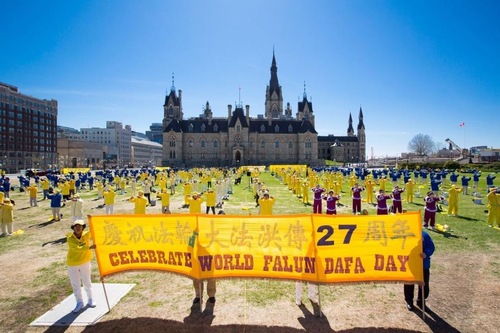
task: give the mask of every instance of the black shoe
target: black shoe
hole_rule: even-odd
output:
[[[406,306],[409,311],[413,311],[414,309],[414,307],[412,303],[406,302]]]
[[[213,303],[217,302],[216,301],[215,297],[209,297],[208,300],[208,302],[213,304]]]
[[[201,298],[198,297],[194,298],[193,303],[193,304],[197,304],[200,303],[200,299]]]

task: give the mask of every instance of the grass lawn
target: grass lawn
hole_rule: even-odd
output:
[[[138,271],[122,273],[106,278],[106,282],[137,283],[136,287],[108,314],[92,327],[46,328],[30,327],[29,323],[71,294],[65,263],[66,250],[65,237],[71,223],[69,208],[63,207],[64,220],[50,223],[51,213],[48,201],[38,201],[39,207],[29,207],[28,194],[17,191],[10,196],[15,200],[15,228],[25,232],[17,236],[0,238],[0,250],[1,276],[4,283],[0,291],[0,325],[2,332],[202,332],[448,332],[497,332],[500,322],[498,314],[498,300],[500,296],[500,230],[487,227],[486,187],[483,176],[478,189],[483,195],[483,205],[474,203],[472,195],[459,195],[459,217],[438,214],[437,223],[450,225],[450,232],[444,233],[430,232],[436,246],[431,268],[431,293],[428,303],[431,312],[424,322],[420,313],[409,312],[405,309],[401,284],[362,284],[321,286],[321,300],[324,317],[318,318],[313,315],[310,303],[301,309],[295,305],[295,283],[287,281],[244,279],[219,280],[217,284],[217,301],[213,315],[199,314],[191,310],[193,289],[191,280],[176,275],[160,272]],[[273,210],[274,214],[312,213],[312,206],[303,204],[291,191],[268,171],[260,174],[260,179],[277,200]],[[225,203],[223,209],[227,214],[258,215],[249,177],[243,176],[241,185],[233,185],[233,193]],[[96,191],[83,190],[80,194],[87,214],[103,214],[102,200],[96,201]],[[131,193],[116,196],[115,214],[133,214],[133,204],[127,201]],[[182,207],[183,194],[180,185],[171,199],[172,214],[188,214],[188,209]],[[350,214],[351,208],[350,194],[343,192],[338,214]],[[403,202],[403,208],[412,211],[424,209],[423,198],[415,198],[414,203]],[[363,202],[363,206],[371,215],[376,213],[376,208]],[[146,208],[148,214],[160,213],[160,206]],[[100,280],[94,259],[93,270],[93,282]],[[422,184],[421,193],[428,192],[428,184]],[[307,287],[302,298],[307,301]],[[443,185],[443,191],[450,187]]]

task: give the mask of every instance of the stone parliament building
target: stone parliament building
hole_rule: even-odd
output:
[[[264,115],[250,117],[250,106],[235,105],[234,111],[232,105],[228,105],[227,117],[214,117],[209,102],[206,103],[203,114],[198,117],[184,119],[182,104],[182,90],[176,92],[173,84],[165,98],[163,123],[163,152],[162,165],[174,167],[212,167],[250,165],[293,164],[304,164],[312,166],[323,165],[325,159],[348,163],[360,163],[366,160],[366,142],[362,111],[360,107],[358,129],[355,135],[350,114],[347,136],[319,136],[316,130],[312,102],[308,100],[304,89],[303,100],[298,102],[297,113],[293,117],[290,102],[284,108],[282,88],[279,84],[275,56],[273,51],[270,82],[267,86]]]

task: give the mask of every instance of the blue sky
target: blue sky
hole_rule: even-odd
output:
[[[360,105],[363,109],[366,131],[368,156],[394,156],[407,151],[408,142],[417,134],[426,134],[442,145],[447,137],[462,147],[484,145],[500,149],[500,31],[497,21],[500,16],[500,1],[377,1],[373,0],[277,1],[196,1],[138,0],[34,1],[2,1],[2,40],[0,56],[0,81],[17,86],[23,94],[59,101],[58,125],[73,127],[104,127],[106,120],[116,120],[131,125],[133,130],[143,132],[154,122],[162,122],[165,93],[170,90],[174,72],[176,89],[183,90],[183,109],[185,118],[198,116],[208,100],[216,117],[227,117],[227,105],[238,102],[241,87],[241,103],[250,105],[251,117],[264,113],[265,89],[269,81],[273,47],[276,55],[279,82],[283,90],[284,102],[290,102],[294,116],[306,83],[306,93],[312,101],[319,135],[346,135],[350,112],[356,126]]]

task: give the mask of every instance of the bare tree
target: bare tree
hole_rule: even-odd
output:
[[[434,150],[435,144],[432,138],[428,135],[420,134],[418,134],[412,138],[408,144],[408,150],[415,153],[415,154],[422,155],[427,155],[433,152]]]

